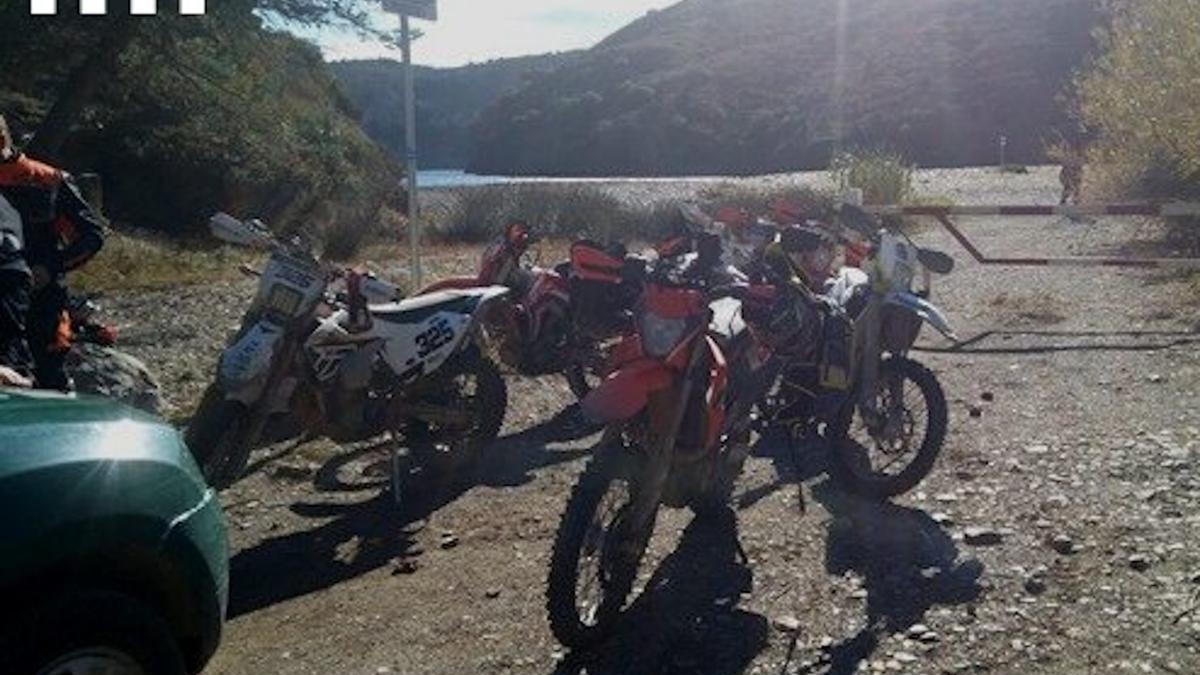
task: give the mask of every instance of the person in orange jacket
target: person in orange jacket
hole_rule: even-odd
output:
[[[0,114],[0,193],[18,212],[23,223],[23,258],[28,267],[31,283],[26,332],[34,363],[33,375],[38,387],[50,389],[69,390],[72,385],[65,371],[65,355],[70,346],[70,323],[66,313],[67,294],[65,274],[84,265],[102,248],[104,238],[102,222],[85,201],[69,174],[57,168],[33,159],[15,150],[5,119]]]

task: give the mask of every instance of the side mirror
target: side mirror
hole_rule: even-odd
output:
[[[934,273],[945,275],[950,273],[954,268],[955,264],[952,257],[944,253],[930,249],[923,249],[918,249],[918,258],[922,265]]]

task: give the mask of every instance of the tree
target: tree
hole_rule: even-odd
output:
[[[225,0],[219,3],[209,3],[206,17],[173,17],[166,13],[153,16],[131,16],[127,7],[114,6],[92,46],[72,70],[39,127],[29,148],[32,153],[51,160],[56,160],[73,127],[133,42],[141,37],[156,38],[169,49],[175,38],[194,34],[196,30],[223,31],[230,22],[243,22],[261,14],[281,22],[304,26],[338,26],[350,28],[375,39],[388,40],[387,34],[374,24],[367,10],[371,4],[349,0]],[[20,28],[22,24],[45,30],[50,19],[30,16],[24,12],[24,2],[0,4],[0,24]],[[54,22],[73,21],[78,15],[78,2],[65,2]]]

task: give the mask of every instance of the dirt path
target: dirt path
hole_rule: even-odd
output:
[[[924,485],[894,504],[874,505],[841,494],[824,479],[821,451],[808,448],[795,463],[778,441],[762,441],[735,495],[736,517],[698,523],[681,511],[662,518],[652,548],[651,578],[633,604],[619,634],[590,661],[563,653],[545,626],[543,591],[550,545],[569,486],[582,468],[591,439],[569,440],[551,419],[570,399],[560,382],[510,379],[513,403],[503,439],[490,452],[476,480],[430,488],[428,497],[398,512],[380,490],[382,452],[363,446],[339,463],[328,444],[311,444],[271,462],[224,495],[234,546],[231,616],[223,646],[207,673],[733,673],[1200,672],[1200,476],[1195,467],[1200,455],[1200,349],[1194,280],[1151,272],[981,269],[940,232],[930,229],[919,239],[954,254],[960,266],[934,293],[964,338],[978,338],[962,351],[917,353],[939,374],[951,402],[951,433],[940,463]],[[1158,236],[1154,223],[1103,221],[1093,224],[981,219],[963,224],[987,252],[1096,253]],[[922,189],[963,203],[1052,202],[1058,185],[1051,170],[1013,177],[973,170],[922,172]],[[198,389],[240,304],[213,327],[176,319],[173,349],[204,366],[173,364],[166,386]],[[133,316],[163,298],[121,298],[114,310]],[[138,355],[162,364],[166,340],[137,341]],[[735,563],[735,536],[752,558],[747,568]],[[808,511],[797,508],[801,489]]]

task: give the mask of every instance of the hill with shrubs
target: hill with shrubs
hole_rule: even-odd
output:
[[[527,82],[568,62],[577,52],[502,59],[454,68],[415,67],[418,144],[422,167],[458,169],[467,165],[473,153],[472,129],[480,113],[503,95],[520,88]],[[402,158],[404,141],[403,70],[398,62],[390,60],[334,61],[331,68],[346,94],[360,111],[363,129],[394,158]]]
[[[1009,162],[1036,162],[1067,119],[1061,97],[1088,58],[1101,14],[1094,0],[889,0],[876,2],[827,0],[686,0],[630,24],[591,49],[500,98],[479,117],[468,169],[481,173],[565,175],[751,173],[824,167],[838,148],[886,147],[925,167],[997,163],[999,137],[1006,136]]]

